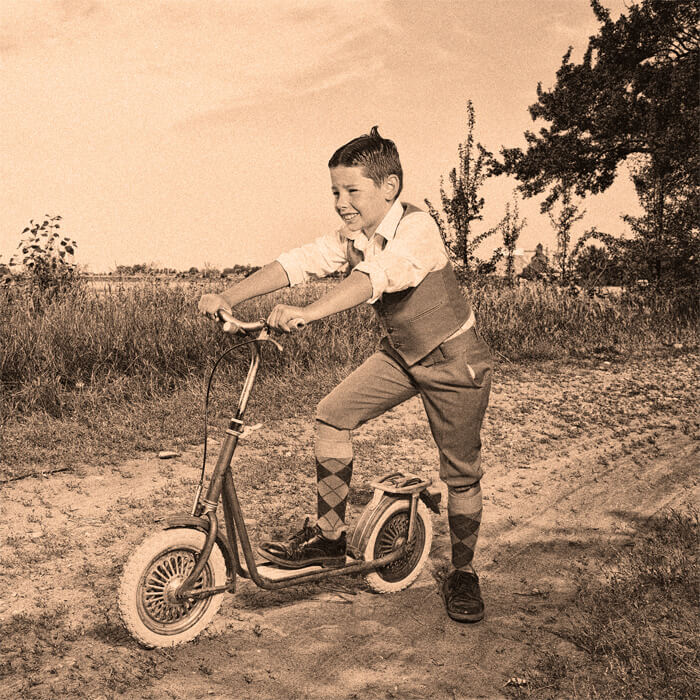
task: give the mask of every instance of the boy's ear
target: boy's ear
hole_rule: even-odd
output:
[[[385,178],[382,184],[384,198],[388,201],[394,200],[398,195],[400,184],[399,177],[395,174],[391,174]]]

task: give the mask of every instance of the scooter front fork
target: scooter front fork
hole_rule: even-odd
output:
[[[179,599],[184,599],[188,597],[188,593],[194,584],[196,583],[208,561],[218,534],[218,521],[215,511],[210,511],[205,514],[209,522],[209,526],[207,532],[204,546],[198,556],[194,567],[188,576],[178,588],[175,593],[175,597]],[[228,588],[227,585],[224,589]]]

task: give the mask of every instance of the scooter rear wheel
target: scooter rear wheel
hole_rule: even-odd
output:
[[[365,575],[366,583],[377,592],[383,593],[401,591],[412,584],[418,576],[428,557],[432,542],[432,524],[429,512],[420,500],[417,507],[413,538],[407,553],[402,557],[386,566]],[[405,542],[408,534],[410,507],[410,501],[405,499],[393,501],[380,516],[367,541],[364,551],[364,560],[376,559],[394,551]]]
[[[194,568],[197,557],[205,544],[205,533],[191,528],[176,528],[158,532],[145,539],[127,560],[121,579],[119,593],[119,611],[126,628],[139,643],[147,647],[170,647],[194,639],[211,621],[220,607],[221,595],[195,600],[179,600],[174,597],[174,592]],[[219,547],[215,544],[208,560],[193,590],[223,585],[226,581],[226,565]]]

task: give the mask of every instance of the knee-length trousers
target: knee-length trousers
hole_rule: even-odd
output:
[[[493,364],[491,354],[485,342],[471,329],[443,343],[416,364],[408,366],[389,343],[387,338],[382,339],[380,349],[355,370],[318,404],[316,419],[340,430],[352,430],[417,394],[421,397],[440,456],[440,478],[450,486],[465,486],[478,482],[482,475],[480,431],[489,397]]]

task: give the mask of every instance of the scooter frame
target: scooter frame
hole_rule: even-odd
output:
[[[191,515],[176,515],[160,521],[166,530],[177,528],[194,528],[206,534],[205,543],[186,579],[170,594],[172,602],[203,599],[223,592],[236,592],[236,576],[252,580],[260,589],[275,590],[298,584],[351,574],[364,573],[379,569],[396,561],[408,553],[414,533],[418,500],[422,499],[433,511],[438,512],[439,493],[428,492],[432,480],[395,473],[371,484],[376,490],[384,491],[384,497],[410,499],[408,531],[405,542],[388,554],[376,559],[351,562],[339,568],[325,569],[315,566],[304,570],[286,569],[256,563],[234,482],[231,464],[244,428],[243,419],[260,364],[260,346],[265,342],[271,342],[281,350],[279,343],[271,338],[265,321],[245,323],[223,312],[219,312],[224,331],[244,335],[260,331],[256,338],[249,341],[251,360],[235,414],[230,420],[222,446],[205,495],[202,496],[202,481],[197,490]],[[228,582],[221,586],[193,589],[206,565],[215,543],[219,546],[226,563]],[[223,506],[225,534],[221,532],[217,515],[219,500]],[[349,545],[349,556],[362,556]],[[239,546],[244,556],[241,562]],[[259,570],[263,568],[268,570],[264,574]]]

